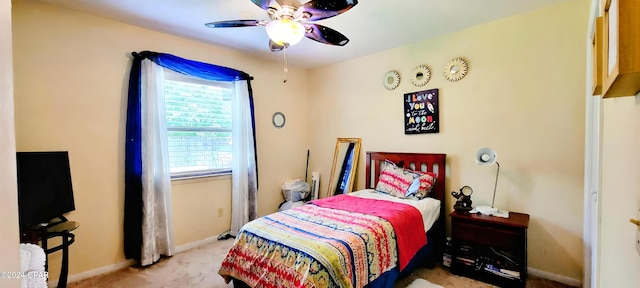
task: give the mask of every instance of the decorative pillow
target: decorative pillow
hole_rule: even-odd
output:
[[[418,175],[412,172],[396,166],[393,162],[386,160],[381,169],[379,179],[375,190],[400,198],[404,198],[410,185]]]
[[[414,180],[409,187],[406,194],[405,198],[415,199],[416,200],[420,200],[428,196],[436,182],[437,177],[436,173],[415,171],[410,171],[418,176]]]

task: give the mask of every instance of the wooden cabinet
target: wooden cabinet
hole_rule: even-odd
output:
[[[600,0],[604,2],[602,14],[602,77],[602,94],[605,98],[612,97],[633,96],[640,92],[640,16],[640,1],[636,0]]]
[[[597,17],[594,24],[594,35],[592,41],[592,52],[593,50],[592,59],[592,81],[593,79],[592,88],[592,95],[602,95],[603,69],[602,70],[603,64],[603,26],[603,17]]]
[[[527,275],[527,232],[529,220],[529,215],[520,213],[510,212],[509,218],[505,218],[455,211],[450,214],[451,218],[452,254],[451,270],[454,274],[466,276],[503,287],[525,287]]]

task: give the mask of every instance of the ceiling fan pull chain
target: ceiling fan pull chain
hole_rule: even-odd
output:
[[[287,76],[288,71],[288,67],[286,55],[286,45],[284,49],[283,48],[284,65],[284,74],[283,79],[284,77],[283,83],[286,83],[287,81],[286,74]]]

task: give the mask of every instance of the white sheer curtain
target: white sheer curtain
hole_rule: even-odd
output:
[[[142,137],[142,200],[143,204],[142,211],[142,248],[140,265],[145,266],[150,265],[159,260],[161,255],[172,256],[174,247],[172,231],[171,186],[168,155],[164,94],[164,69],[149,59],[143,59],[141,65],[141,113],[142,119],[141,123]]]
[[[257,184],[255,140],[254,137],[251,107],[251,101],[249,95],[248,84],[246,80],[245,81],[235,81],[235,94],[232,105],[232,147],[233,152],[232,165],[232,214],[230,234],[236,236],[242,226],[257,217]]]

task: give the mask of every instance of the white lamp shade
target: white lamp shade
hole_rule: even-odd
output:
[[[480,148],[476,154],[476,163],[480,164],[481,165],[491,165],[497,162],[497,155],[495,151],[493,149],[489,148]]]
[[[296,21],[293,21],[289,19],[280,19],[269,22],[266,26],[266,31],[269,37],[273,42],[283,46],[289,46],[294,45],[301,41],[305,33],[305,29],[303,25]]]
[[[475,209],[482,214],[487,215],[492,215],[498,212],[498,209],[494,207],[495,201],[495,197],[500,166],[497,160],[497,154],[493,149],[489,148],[482,148],[477,151],[475,159],[477,164],[484,165],[488,165],[497,164],[498,167],[496,173],[496,177],[493,194],[492,202],[491,206],[477,206]]]

